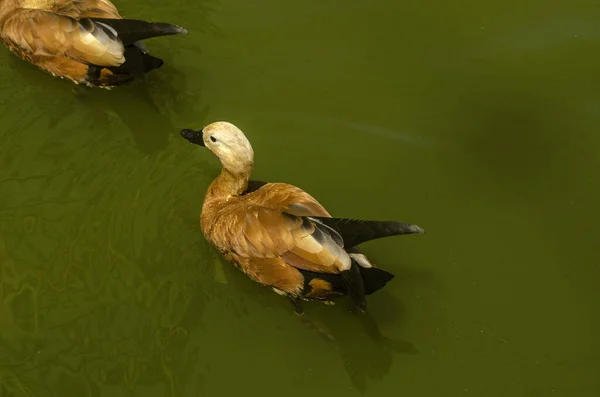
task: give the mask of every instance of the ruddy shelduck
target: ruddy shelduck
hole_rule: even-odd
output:
[[[123,19],[114,5],[108,0],[0,0],[0,38],[7,47],[18,56],[55,76],[68,79],[76,83],[91,86],[109,87],[123,84],[162,66],[162,59],[150,55],[141,40],[158,36],[186,34],[186,30],[178,26],[160,22],[154,23],[139,20]]]
[[[283,183],[268,183],[250,180],[254,162],[253,148],[242,131],[233,124],[226,122],[215,122],[199,130],[183,129],[180,134],[191,143],[206,147],[218,157],[222,164],[222,171],[208,187],[201,212],[201,228],[208,242],[215,247],[231,262],[253,280],[271,288],[276,292],[289,298],[300,315],[303,311],[301,300],[317,300],[331,302],[336,297],[347,295],[360,310],[366,310],[366,296],[380,289],[395,276],[390,273],[375,267],[357,247],[362,242],[388,236],[424,233],[419,226],[393,221],[368,221],[338,218],[332,218],[328,212],[316,199],[296,186]]]

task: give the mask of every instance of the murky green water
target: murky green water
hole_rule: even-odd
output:
[[[600,396],[600,257],[599,242],[600,102],[600,8],[580,1],[566,2],[418,2],[315,0],[300,1],[121,0],[116,3],[125,16],[178,23],[188,28],[190,35],[149,40],[151,51],[166,60],[166,66],[143,82],[109,92],[97,90],[75,95],[72,84],[49,77],[2,50],[0,62],[0,396],[171,396],[175,397],[244,395],[283,396],[511,396]],[[256,150],[256,179],[291,182],[313,193],[334,215],[413,222],[425,227],[427,235],[392,238],[365,244],[365,250],[375,262],[398,275],[391,285],[369,299],[371,317],[385,337],[374,338],[341,301],[337,306],[307,305],[307,313],[319,326],[320,332],[297,318],[286,300],[253,283],[222,260],[202,239],[198,218],[204,191],[219,169],[217,159],[179,138],[179,127],[199,127],[224,118],[245,130]]]

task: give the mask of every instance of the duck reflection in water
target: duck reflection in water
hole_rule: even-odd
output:
[[[383,334],[377,322],[370,312],[361,312],[357,310],[349,317],[345,311],[338,308],[337,313],[332,316],[330,308],[315,306],[300,319],[309,327],[314,330],[326,341],[334,345],[339,354],[348,375],[353,385],[362,393],[366,393],[368,380],[381,380],[388,374],[392,367],[395,354],[403,354],[414,355],[419,352],[410,342],[399,339],[391,338]],[[401,317],[403,310],[400,303],[387,293],[385,298],[387,318],[396,321]]]

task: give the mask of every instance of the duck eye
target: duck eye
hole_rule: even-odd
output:
[[[216,142],[217,140],[214,136],[210,136],[210,140],[213,142]]]

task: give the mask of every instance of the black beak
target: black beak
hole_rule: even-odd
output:
[[[182,137],[189,141],[190,143],[199,145],[205,147],[204,141],[203,138],[203,131],[201,130],[197,131],[189,129],[182,129],[180,133]]]

